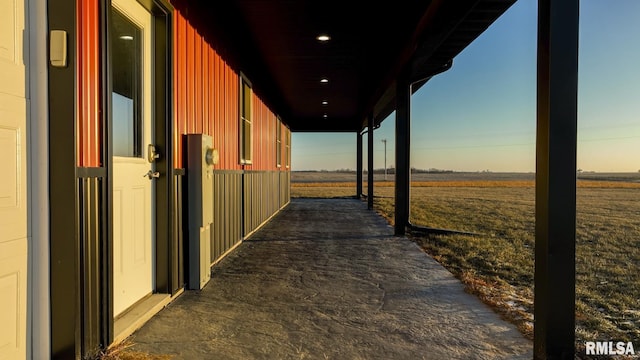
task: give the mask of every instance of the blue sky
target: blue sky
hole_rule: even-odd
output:
[[[502,17],[454,59],[452,69],[433,78],[412,96],[411,165],[417,168],[434,168],[461,171],[478,171],[482,170],[530,172],[535,170],[535,125],[537,0],[518,0]],[[589,171],[636,172],[640,166],[640,0],[582,0],[580,18],[578,124],[578,168]],[[293,133],[292,138],[292,165],[294,170],[355,169],[355,133]],[[383,168],[384,154],[382,139],[387,139],[387,165],[394,165],[394,138],[395,114],[391,114],[374,133],[374,168]]]

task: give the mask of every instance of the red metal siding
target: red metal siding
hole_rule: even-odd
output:
[[[77,55],[77,122],[77,165],[81,167],[100,167],[101,147],[100,95],[100,64],[99,57],[100,53],[99,20],[99,5],[97,0],[77,0]]]
[[[281,148],[281,167],[278,169],[281,171],[289,171],[290,165],[288,162],[286,147],[289,135],[289,129],[284,123],[280,122],[281,140],[280,146]]]
[[[203,39],[202,54],[202,75],[201,79],[202,83],[201,85],[203,89],[203,97],[201,109],[203,110],[201,115],[203,120],[202,128],[202,132],[208,134],[212,133],[209,128],[210,121],[209,110],[209,104],[211,103],[210,96],[210,88],[209,67],[210,69],[209,60],[209,53],[208,48]]]
[[[201,35],[196,32],[194,34],[194,61],[195,59],[194,67],[195,77],[193,80],[195,87],[194,96],[195,105],[194,124],[194,133],[203,133],[203,124],[205,120],[202,115],[203,114],[202,110],[205,90],[203,86],[203,80],[202,82],[203,72],[202,52],[203,44],[203,40]]]
[[[253,164],[245,168],[255,170],[277,170],[276,157],[276,117],[258,96],[254,92],[253,97],[253,116],[252,120],[253,142]]]
[[[175,112],[174,116],[175,126],[174,140],[175,150],[174,165],[178,168],[182,167],[182,159],[181,138],[183,134],[194,133],[212,134],[214,145],[220,153],[220,162],[214,168],[224,170],[279,170],[276,166],[276,116],[254,92],[252,99],[253,103],[252,125],[253,137],[253,164],[242,166],[239,162],[239,89],[240,79],[238,73],[230,67],[200,33],[189,22],[177,8],[174,12],[174,90]]]
[[[212,49],[214,64],[217,68],[216,72],[218,76],[213,77],[212,81],[214,84],[214,115],[211,119],[211,126],[214,145],[219,151],[220,157],[220,161],[215,169],[243,169],[239,163],[239,78],[237,73]]]
[[[174,92],[173,94],[175,103],[174,110],[174,132],[173,136],[174,140],[174,163],[177,168],[182,168],[182,140],[180,134],[187,134],[187,111],[188,107],[186,103],[187,99],[187,43],[186,39],[187,35],[187,22],[176,9],[174,13]]]

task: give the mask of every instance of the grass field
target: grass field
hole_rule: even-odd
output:
[[[438,174],[437,178],[421,174],[413,177],[411,196],[411,220],[412,224],[472,232],[480,235],[410,236],[426,251],[464,282],[468,291],[476,294],[514,324],[528,337],[532,337],[535,206],[533,174]],[[576,295],[576,338],[578,346],[589,340],[634,341],[638,347],[640,339],[640,174],[598,176],[590,173],[588,178],[579,179],[577,194]],[[342,197],[355,195],[355,177],[329,180],[321,174],[306,174],[301,182],[295,172],[292,176],[292,197]],[[384,181],[376,174],[374,205],[376,210],[393,223],[393,183]]]

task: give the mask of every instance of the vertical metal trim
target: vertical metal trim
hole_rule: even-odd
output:
[[[373,209],[374,185],[374,160],[373,156],[374,140],[373,138],[374,134],[374,119],[372,113],[368,117],[368,155],[368,190],[367,201],[368,209]]]
[[[575,246],[576,220],[576,155],[577,133],[578,51],[579,0],[540,0],[538,11],[537,137],[536,150],[536,220],[534,330],[534,359],[573,359],[575,348]]]
[[[102,255],[101,294],[101,311],[102,315],[101,330],[101,341],[105,347],[112,342],[114,337],[113,330],[114,321],[113,316],[113,246],[112,236],[113,220],[112,211],[113,207],[111,186],[112,182],[112,149],[111,144],[112,134],[111,130],[112,126],[111,114],[112,110],[112,80],[110,75],[112,70],[110,58],[111,48],[109,33],[111,25],[111,0],[102,0],[99,5],[100,17],[100,28],[101,68],[101,86],[102,114],[101,120],[102,124],[100,141],[101,147],[101,162],[104,167],[104,178],[101,183],[102,189],[101,193],[102,211],[102,234],[103,238],[101,246]]]
[[[356,196],[359,200],[362,196],[363,186],[363,138],[362,133],[358,130],[356,140],[356,146],[357,150],[356,155]]]
[[[172,123],[169,92],[170,87],[171,71],[170,20],[167,16],[153,15],[153,31],[155,44],[154,49],[154,75],[154,107],[155,111],[154,118],[154,144],[162,156],[155,162],[156,170],[162,175],[155,183],[155,212],[151,215],[156,217],[154,223],[156,229],[155,234],[155,291],[162,293],[171,293],[177,290],[173,281],[175,274],[178,270],[172,256],[175,239],[171,237],[172,229],[171,213],[174,187],[173,183],[174,179],[171,162],[172,147],[171,128]]]
[[[170,287],[172,296],[185,286],[184,250],[183,231],[182,233],[183,221],[182,212],[180,206],[183,200],[182,193],[183,186],[182,183],[183,175],[174,173],[172,187],[172,200],[170,204],[171,208],[171,221],[172,225],[170,229],[172,234],[171,239],[171,252],[170,256],[172,264],[171,269],[171,285]]]
[[[174,237],[173,221],[176,204],[172,201],[178,196],[174,193],[180,189],[174,186],[173,162],[173,104],[172,100],[173,78],[173,31],[172,7],[167,2],[156,0],[152,12],[154,39],[154,87],[153,91],[154,103],[154,141],[161,154],[160,158],[156,163],[156,169],[162,176],[156,181],[155,188],[156,205],[155,210],[156,244],[155,263],[155,291],[162,293],[174,293],[180,289],[179,275],[181,271],[179,262],[174,253],[180,240]]]
[[[395,182],[395,214],[394,229],[395,235],[400,236],[404,235],[409,221],[410,201],[410,106],[411,86],[408,80],[408,76],[404,72],[398,78],[396,82],[396,120],[395,143],[396,149],[395,153],[396,159]]]
[[[77,140],[76,133],[75,104],[76,30],[76,0],[60,0],[53,5],[48,3],[48,30],[66,30],[70,44],[68,48],[69,67],[59,69],[48,64],[49,134],[49,163],[56,166],[49,166],[50,230],[51,319],[51,358],[56,359],[69,359],[79,356],[76,347],[79,338],[76,333],[77,305],[76,265],[77,261],[77,250],[76,235],[77,217],[68,214],[76,214],[77,184],[75,176]],[[58,139],[71,139],[61,143]]]

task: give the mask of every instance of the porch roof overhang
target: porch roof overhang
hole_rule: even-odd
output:
[[[330,0],[320,1],[268,0],[189,1],[177,1],[176,8],[183,8],[188,19],[199,24],[227,60],[235,68],[244,73],[251,82],[254,90],[283,120],[293,131],[324,132],[359,131],[366,127],[366,117],[373,114],[375,125],[379,123],[395,109],[395,81],[401,73],[409,78],[415,92],[434,75],[449,68],[454,57],[475,39],[515,2],[515,0],[408,0],[401,2],[393,0],[347,4],[343,1]],[[328,34],[332,39],[323,43],[315,38],[321,34]],[[328,82],[320,83],[324,77]]]

